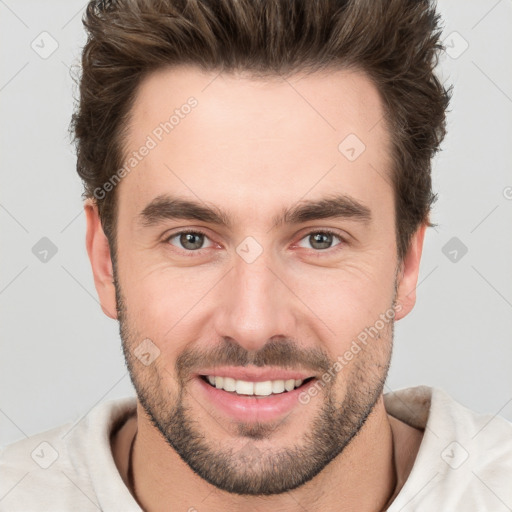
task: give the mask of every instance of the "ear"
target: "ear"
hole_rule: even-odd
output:
[[[427,224],[422,224],[412,237],[409,248],[401,264],[398,276],[398,285],[396,301],[399,305],[396,310],[395,320],[398,320],[406,316],[414,307],[416,300],[416,288],[418,279],[420,262],[421,258],[424,239]]]
[[[94,278],[95,285],[103,312],[112,319],[117,319],[117,314],[115,290],[113,275],[113,270],[109,244],[102,227],[96,203],[91,199],[87,199],[84,204],[87,225],[86,236],[86,247],[91,264]]]

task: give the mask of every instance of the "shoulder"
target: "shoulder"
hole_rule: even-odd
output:
[[[431,410],[432,420],[427,423],[433,434],[435,429],[442,440],[443,439],[452,441],[442,456],[447,459],[458,457],[457,462],[462,466],[465,460],[472,460],[473,466],[482,468],[488,466],[512,469],[512,423],[498,414],[484,414],[471,410],[455,400],[445,391],[434,388]],[[459,465],[453,461],[447,465],[451,467]]]
[[[423,411],[424,433],[422,442],[408,480],[390,510],[416,511],[436,509],[440,511],[465,510],[466,512],[492,510],[497,512],[511,510],[512,504],[512,423],[497,415],[477,413],[459,403],[442,389],[421,387],[408,390],[402,397],[408,397]],[[407,398],[401,406],[407,408]],[[417,395],[416,402],[412,397]]]
[[[110,447],[110,434],[112,430],[127,413],[133,410],[135,399],[131,397],[105,402],[97,406],[75,423],[71,422],[15,442],[3,448],[0,452],[0,512],[43,511],[51,510],[56,512],[74,510],[89,511],[103,509],[98,496],[98,487],[97,480],[103,480],[103,486],[107,487],[110,481],[122,486],[122,480],[117,472]]]
[[[79,495],[81,489],[85,492],[89,491],[88,484],[80,478],[73,492],[73,481],[77,480],[76,470],[70,461],[65,437],[66,433],[72,425],[68,424],[39,433],[9,445],[0,452],[0,511],[12,511],[59,510],[72,509],[79,504],[87,510],[83,501],[84,495]]]

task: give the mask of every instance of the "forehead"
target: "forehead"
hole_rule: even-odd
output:
[[[245,137],[250,130],[254,138],[263,136],[279,137],[281,125],[296,126],[297,134],[305,127],[294,122],[298,116],[311,123],[307,130],[312,142],[316,139],[315,134],[321,135],[337,133],[335,138],[349,128],[354,128],[362,139],[369,139],[368,134],[383,117],[382,103],[377,89],[363,71],[343,69],[324,70],[308,74],[300,73],[290,76],[278,76],[258,77],[246,71],[228,73],[222,72],[206,72],[193,65],[180,65],[161,69],[147,76],[139,86],[131,113],[133,117],[129,127],[129,139],[133,140],[152,132],[154,120],[167,121],[174,112],[181,110],[192,96],[200,108],[194,110],[194,129],[209,129],[208,122],[214,119],[219,123],[215,135],[220,138],[234,127]],[[180,131],[187,130],[182,126]]]
[[[256,78],[246,73],[232,73],[204,72],[193,66],[177,66],[155,72],[141,83],[133,106],[125,144],[125,163],[131,157],[133,166],[125,166],[128,170],[120,185],[119,206],[134,212],[162,193],[168,192],[193,199],[243,206],[254,212],[255,204],[261,212],[274,201],[291,203],[307,195],[312,196],[335,190],[374,202],[382,193],[390,194],[388,174],[389,137],[383,122],[383,111],[379,93],[371,81],[361,71],[335,70],[288,77]]]

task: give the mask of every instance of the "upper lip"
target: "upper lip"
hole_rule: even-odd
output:
[[[212,376],[229,377],[238,380],[243,380],[247,381],[260,382],[272,380],[283,380],[296,379],[304,380],[314,376],[311,374],[303,371],[282,369],[278,368],[259,368],[237,367],[225,367],[216,367],[204,369],[197,372],[197,376]]]

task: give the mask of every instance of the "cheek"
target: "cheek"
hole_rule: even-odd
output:
[[[323,338],[326,332],[330,333],[330,351],[335,357],[345,350],[351,343],[366,328],[374,325],[381,315],[389,311],[392,301],[393,279],[387,275],[389,272],[374,266],[359,265],[347,265],[341,270],[337,269],[321,270],[307,277],[303,275],[300,281],[296,280],[297,295],[303,297],[303,301],[316,319],[316,323],[327,326],[329,331],[323,330]]]
[[[148,338],[158,347],[160,354],[159,362],[169,369],[170,373],[174,372],[173,364],[177,356],[182,353],[191,340],[198,339],[203,325],[198,316],[201,310],[201,301],[212,286],[203,274],[190,279],[191,272],[178,269],[174,269],[154,267],[151,271],[141,274],[131,273],[127,283],[123,288],[129,316],[129,321],[132,331],[138,333],[140,338]]]

